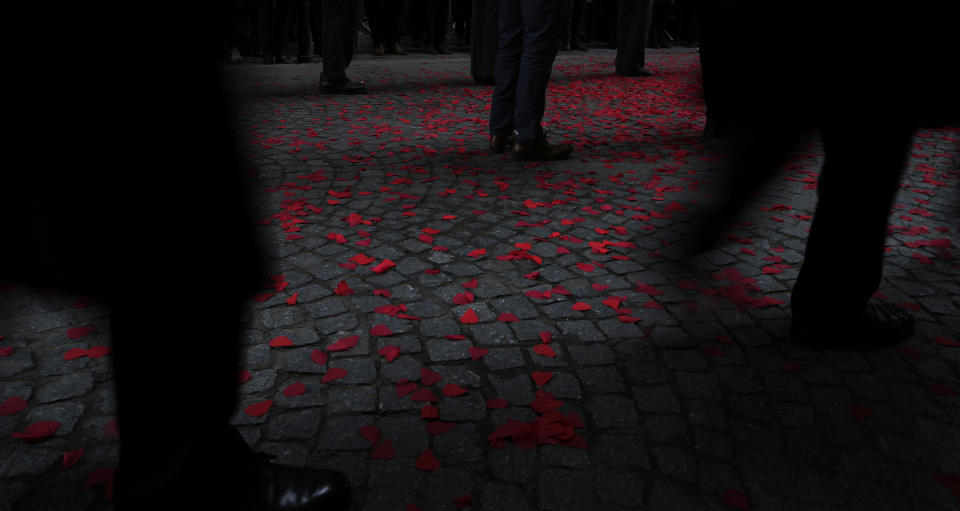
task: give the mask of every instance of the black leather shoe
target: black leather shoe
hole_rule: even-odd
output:
[[[347,79],[333,81],[327,80],[321,80],[320,87],[321,91],[325,93],[342,94],[363,94],[367,92],[365,85],[361,83],[357,83]]]
[[[573,42],[570,47],[574,50],[579,51],[588,51],[588,48],[581,43],[579,42]]]
[[[351,488],[348,480],[344,474],[333,470],[319,469],[304,469],[272,464],[264,461],[256,461],[252,468],[256,482],[251,489],[255,494],[246,509],[261,511],[348,511],[351,501]]]
[[[616,75],[626,77],[650,77],[654,74],[644,69],[640,70],[632,71],[616,71]]]
[[[909,312],[891,304],[880,302],[869,302],[858,316],[832,319],[794,317],[790,334],[792,342],[815,348],[856,348],[887,347],[894,346],[914,334],[914,318]]]
[[[528,145],[521,144],[519,141],[515,142],[513,152],[514,156],[519,159],[536,160],[556,160],[568,158],[573,150],[573,146],[569,144],[550,144],[546,140],[542,140],[536,143]]]
[[[496,152],[502,152],[509,151],[516,141],[515,134],[512,132],[507,135],[494,135],[490,137],[490,150]]]

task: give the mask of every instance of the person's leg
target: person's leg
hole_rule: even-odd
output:
[[[334,82],[346,80],[346,70],[352,60],[357,33],[359,27],[360,7],[359,0],[323,0],[323,23],[322,27],[323,43],[323,70],[320,78],[325,81]]]
[[[558,51],[561,32],[562,0],[531,0],[521,2],[523,25],[523,50],[517,87],[517,141],[522,144],[534,144],[540,142],[543,137],[541,124],[545,109],[545,97],[553,63]]]
[[[438,52],[447,53],[446,44],[447,27],[449,4],[447,0],[434,0],[434,7],[432,25],[432,39],[434,47]]]
[[[828,328],[830,334],[853,335],[857,320],[881,281],[887,220],[907,155],[912,135],[912,126],[894,115],[864,115],[853,118],[831,121],[821,131],[825,153],[825,162],[818,184],[818,202],[807,243],[803,264],[792,292],[791,307],[796,330]]]
[[[573,4],[570,19],[570,34],[571,48],[577,50],[586,50],[587,48],[583,45],[581,40],[583,27],[583,21],[585,9],[585,0],[573,0]]]
[[[615,67],[618,74],[632,74],[644,71],[645,63],[645,52],[648,33],[652,15],[653,0],[641,0],[634,2],[621,1],[618,5],[617,55],[615,61]]]
[[[492,97],[490,116],[490,135],[495,136],[507,136],[515,129],[515,114],[517,95],[517,86],[521,57],[523,53],[523,25],[519,0],[499,0],[498,11],[499,44],[494,66],[495,87]]]
[[[364,11],[366,14],[370,29],[372,42],[375,52],[379,46],[384,45],[383,20],[382,4],[380,0],[363,0]]]

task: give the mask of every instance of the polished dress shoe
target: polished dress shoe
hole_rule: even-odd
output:
[[[437,52],[436,48],[431,44],[423,44],[421,47],[422,51],[423,51],[428,54],[435,55]]]
[[[509,151],[517,139],[514,131],[509,134],[507,135],[494,135],[490,137],[490,150],[496,152],[502,152]]]
[[[252,464],[250,468],[253,481],[245,494],[247,499],[240,509],[255,511],[348,511],[351,501],[351,487],[345,475],[337,471],[325,469],[308,469],[277,465],[264,461],[257,461]]]
[[[340,94],[365,94],[367,91],[365,85],[361,83],[354,82],[346,78],[339,80],[321,80],[320,87],[321,91],[325,93]]]
[[[447,55],[451,53],[447,46],[442,44],[436,48],[436,52],[439,54]]]
[[[573,146],[569,144],[550,144],[544,138],[539,141],[531,144],[523,144],[518,141],[514,143],[513,150],[514,157],[518,159],[533,160],[556,160],[568,158],[573,150]]]
[[[382,56],[385,54],[385,50],[383,45],[382,44],[378,45],[374,48],[373,54],[378,56]]]
[[[807,317],[795,314],[791,325],[790,338],[795,343],[814,348],[873,348],[894,346],[914,334],[914,318],[909,312],[889,303],[879,302],[869,302],[859,314],[841,318]]]
[[[644,69],[640,70],[630,71],[616,71],[615,75],[626,77],[650,77],[654,74]]]
[[[588,51],[588,48],[581,43],[579,42],[573,42],[570,47],[574,50],[579,51]]]
[[[393,44],[393,45],[389,47],[388,52],[389,53],[397,55],[406,55],[407,53],[405,50],[396,43]]]

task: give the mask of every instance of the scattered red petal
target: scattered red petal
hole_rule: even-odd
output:
[[[545,371],[536,371],[531,374],[531,377],[536,384],[541,387],[547,384],[552,378],[554,374],[553,372]]]
[[[434,454],[432,450],[428,448],[416,459],[414,466],[419,470],[431,472],[440,468],[441,464],[438,458]]]
[[[82,338],[86,336],[95,331],[95,327],[89,326],[80,326],[78,327],[72,327],[67,330],[67,334],[68,338],[73,340]]]
[[[381,430],[377,426],[370,425],[361,427],[359,431],[360,435],[364,437],[368,441],[372,447],[376,446],[381,434]]]
[[[425,385],[430,386],[441,381],[443,377],[441,374],[429,369],[425,367],[421,367],[420,372],[420,378],[421,382]]]
[[[271,340],[268,344],[272,347],[290,347],[295,345],[288,337],[284,336],[278,336]]]
[[[573,304],[571,308],[576,311],[584,311],[591,310],[592,306],[586,302],[578,301]]]
[[[443,387],[442,392],[445,396],[451,397],[455,397],[463,395],[469,392],[467,390],[455,384],[451,383]]]
[[[540,344],[532,348],[534,352],[542,356],[553,358],[557,356],[555,351],[550,345],[544,344]]]
[[[285,388],[282,392],[283,395],[287,397],[296,397],[301,395],[306,392],[306,385],[301,382],[295,382]]]
[[[13,396],[6,399],[0,406],[0,416],[5,416],[17,413],[27,408],[28,404],[26,400],[18,396]]]
[[[73,466],[80,461],[85,453],[85,448],[81,448],[76,450],[64,452],[61,467],[63,469],[69,468]]]
[[[379,445],[370,453],[370,459],[381,460],[391,460],[396,458],[395,448],[389,438],[383,438]]]
[[[508,407],[508,402],[502,398],[494,398],[486,401],[486,407],[490,409],[500,409]]]
[[[479,318],[476,312],[471,308],[466,311],[460,318],[460,321],[465,324],[474,324],[478,322]]]
[[[333,367],[328,369],[328,370],[321,381],[321,383],[326,383],[340,379],[341,379],[347,376],[347,371],[342,368]]]
[[[732,507],[743,510],[749,510],[749,503],[745,494],[736,489],[727,489],[722,493],[721,497],[726,504]]]
[[[244,411],[246,415],[253,417],[260,417],[264,415],[269,411],[272,406],[274,402],[273,400],[267,400],[257,403],[253,404],[246,407]]]
[[[378,350],[378,353],[384,357],[387,361],[389,363],[396,359],[399,355],[401,351],[399,347],[392,345],[388,345]]]
[[[468,349],[470,356],[472,360],[477,360],[482,357],[488,354],[490,350],[486,348],[479,348],[471,346]]]

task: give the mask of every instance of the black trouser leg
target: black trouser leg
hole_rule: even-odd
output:
[[[361,6],[359,0],[323,0],[323,21],[322,25],[323,49],[323,64],[322,79],[335,81],[346,79],[346,69],[352,61],[360,18]]]
[[[866,115],[828,122],[821,130],[825,153],[825,162],[818,184],[818,202],[807,243],[803,265],[792,293],[792,309],[795,322],[805,321],[848,323],[859,314],[879,285],[881,279],[887,220],[907,156],[913,127],[895,116]]]
[[[618,8],[617,53],[615,63],[616,71],[620,73],[630,73],[644,70],[645,62],[645,52],[652,16],[653,0],[640,0],[635,2],[620,1]]]

